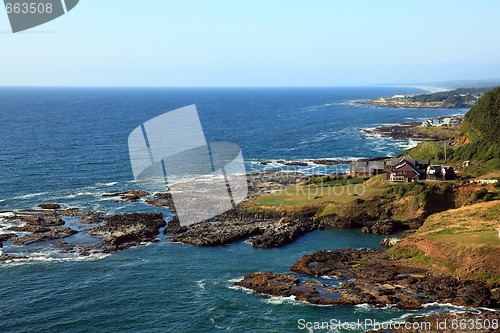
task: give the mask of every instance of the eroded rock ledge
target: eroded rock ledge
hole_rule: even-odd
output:
[[[0,242],[10,241],[14,244],[23,246],[38,243],[43,247],[54,247],[59,249],[60,253],[76,253],[84,256],[96,253],[108,253],[121,250],[147,242],[155,241],[160,233],[160,228],[166,225],[162,213],[133,213],[121,214],[105,217],[100,212],[84,211],[76,209],[67,209],[63,210],[41,210],[14,212],[9,216],[4,216],[3,219],[8,221],[10,226],[6,229],[10,232],[0,234]],[[95,241],[89,245],[82,246],[72,242],[70,236],[84,233],[95,236]],[[38,251],[31,249],[27,249],[26,255],[3,253],[0,257],[0,262],[26,258],[30,251]],[[64,217],[78,217],[78,225],[64,222]],[[54,240],[55,242],[47,243]]]
[[[191,226],[187,229],[179,228],[172,238],[173,241],[187,243],[199,246],[207,246],[226,245],[241,240],[249,238],[249,243],[256,247],[265,248],[276,247],[280,247],[292,242],[299,237],[309,232],[320,229],[321,226],[308,220],[292,220],[288,218],[282,218],[278,220],[265,220],[246,218],[237,219],[233,218],[222,218],[209,222],[204,222]],[[170,228],[165,230],[171,231]]]
[[[328,277],[333,279],[331,283],[308,279],[289,274],[263,273],[246,274],[243,279],[235,284],[252,290],[260,294],[289,297],[294,295],[296,300],[306,301],[313,304],[330,305],[345,305],[368,304],[381,307],[392,305],[400,309],[417,309],[428,303],[449,303],[460,306],[483,307],[491,307],[495,308],[499,306],[500,295],[497,289],[490,289],[485,283],[471,280],[463,280],[449,276],[437,275],[425,269],[409,266],[402,262],[393,258],[385,250],[349,249],[340,249],[331,251],[322,251],[303,257],[294,263],[291,269],[295,273],[316,277]]]

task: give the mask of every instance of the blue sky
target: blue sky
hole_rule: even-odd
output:
[[[470,1],[419,1],[247,0],[134,0],[81,0],[77,7],[62,17],[23,33],[11,34],[6,11],[0,11],[0,38],[2,47],[0,85],[154,86],[351,86],[384,83],[407,83],[451,80],[500,78],[500,44],[497,39],[500,32],[500,1],[492,0]]]

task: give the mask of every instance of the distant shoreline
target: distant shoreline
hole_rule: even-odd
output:
[[[402,85],[404,86],[397,85],[393,86],[387,86],[387,87],[394,88],[414,88],[419,89],[425,91],[429,93],[444,92],[454,90],[453,88],[443,87],[432,86],[412,85]]]
[[[360,100],[354,101],[355,104],[389,108],[448,108],[455,109],[468,108],[472,107],[483,94],[492,88],[460,88],[451,90],[443,87],[415,86],[411,87],[429,91],[435,91],[419,94],[397,94],[390,97],[381,97],[376,99]]]

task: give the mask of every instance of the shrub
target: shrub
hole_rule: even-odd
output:
[[[473,201],[476,201],[481,200],[489,193],[487,189],[483,188],[473,193],[472,198]]]
[[[495,194],[493,193],[488,193],[483,197],[483,201],[491,201],[495,199]]]
[[[490,169],[495,170],[500,170],[500,158],[497,157],[497,158],[490,159],[490,160],[486,162],[485,166]]]

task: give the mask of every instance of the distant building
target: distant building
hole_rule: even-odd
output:
[[[429,160],[416,160],[408,155],[401,158],[394,158],[387,161],[385,169],[387,173],[387,178],[392,182],[409,182],[421,180],[425,179],[426,174],[426,170],[429,165]]]
[[[449,126],[452,127],[457,127],[462,123],[463,117],[464,116],[454,116],[450,118]]]
[[[438,127],[443,126],[458,127],[462,122],[463,118],[462,114],[457,116],[448,117],[440,118],[434,118],[428,119],[423,122],[422,122],[421,126],[426,127]]]
[[[453,168],[449,166],[433,165],[429,165],[427,168],[426,175],[426,179],[431,180],[451,180],[455,179],[455,173]]]
[[[349,166],[349,175],[355,177],[369,177],[380,174],[384,173],[384,161],[357,161],[355,162],[351,162]]]
[[[432,126],[435,127],[443,126],[444,124],[442,120],[438,118],[434,119],[432,119]]]
[[[476,183],[485,185],[488,184],[494,184],[498,183],[498,179],[474,179],[469,181],[471,182],[469,183]]]
[[[425,127],[429,127],[432,126],[432,121],[429,119],[425,120],[424,122],[422,122],[421,126]]]

